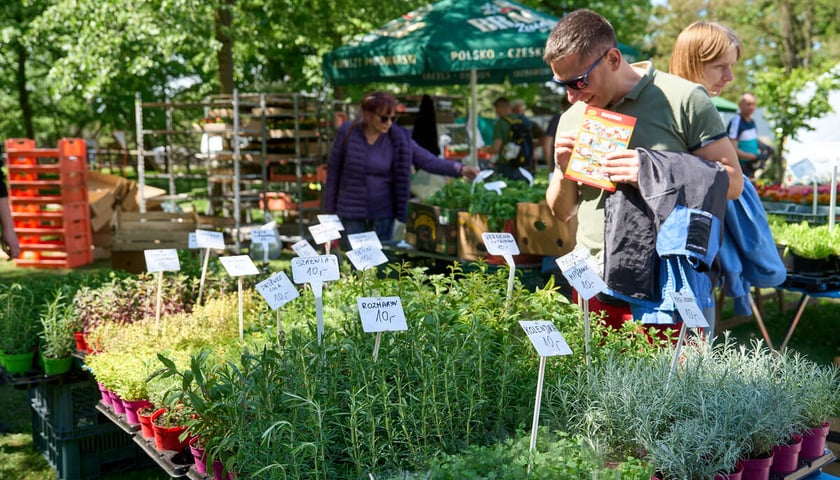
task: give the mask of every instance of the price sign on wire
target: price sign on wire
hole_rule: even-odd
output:
[[[537,320],[533,321],[518,321],[540,356],[546,357],[553,356],[570,355],[572,352],[561,333],[551,321],[543,320]]]
[[[536,439],[538,428],[546,359],[549,356],[570,355],[572,352],[562,335],[552,322],[544,320],[518,321],[540,356],[540,361],[532,422],[532,428],[530,450],[534,451],[536,447]]]
[[[151,249],[144,251],[144,255],[147,269],[149,273],[168,271],[180,271],[180,265],[176,249]]]
[[[340,276],[337,256],[333,255],[321,255],[313,257],[296,257],[291,259],[293,279],[296,284],[309,283],[312,290],[315,301],[317,324],[318,344],[321,345],[324,331],[323,302],[323,282],[338,280]]]
[[[291,301],[299,297],[298,291],[284,272],[279,272],[266,279],[256,284],[256,289],[266,301],[272,310],[276,310]]]
[[[335,223],[320,223],[322,224],[313,225],[308,228],[316,244],[326,244],[333,240],[337,240],[342,236]]]
[[[256,266],[248,255],[239,255],[235,256],[230,256],[220,257],[219,259],[228,274],[232,277],[237,277],[239,330],[240,341],[244,341],[244,323],[243,300],[243,277],[247,275],[257,275],[259,272]]]
[[[339,279],[340,275],[338,261],[336,255],[320,255],[313,257],[296,257],[291,259],[291,265],[294,282],[298,284],[331,281],[335,281]]]
[[[371,246],[366,246],[346,252],[346,255],[356,269],[361,271],[372,268],[385,263],[388,261],[387,257],[382,250]]]
[[[488,252],[493,255],[502,255],[510,268],[508,277],[506,303],[511,299],[515,275],[515,264],[513,256],[519,254],[520,250],[516,241],[512,234],[507,232],[483,232],[482,239]]]
[[[606,284],[591,265],[589,258],[589,254],[581,250],[577,250],[557,259],[556,263],[561,270],[563,275],[583,299],[588,300],[607,288]]]
[[[229,275],[233,277],[248,275],[255,275],[259,273],[259,271],[251,258],[247,255],[238,255],[234,256],[229,256],[219,257],[219,260]]]
[[[348,240],[352,249],[357,249],[369,246],[380,250],[383,248],[376,232],[372,231],[368,232],[358,233],[348,235]]]
[[[583,249],[577,249],[555,260],[564,277],[576,291],[582,300],[584,328],[584,341],[586,364],[591,365],[590,350],[590,323],[589,300],[608,287],[592,266],[590,253]]]
[[[386,331],[403,331],[407,330],[407,325],[400,298],[398,297],[358,297],[357,302],[363,329],[367,333],[376,333],[373,355],[374,362],[378,361],[378,355],[381,343],[382,333]]]
[[[195,231],[195,239],[197,248],[219,249],[224,250],[225,248],[223,233],[219,232],[202,230],[200,229]]]
[[[345,229],[338,215],[332,214],[318,214],[317,218],[320,224],[334,224],[336,229],[340,231],[344,231]]]
[[[176,249],[152,249],[144,251],[144,255],[148,272],[155,272],[157,276],[156,303],[155,318],[155,329],[158,330],[160,322],[162,303],[162,293],[163,271],[176,271],[180,270],[180,265]]]
[[[404,331],[408,329],[400,297],[393,297],[358,297],[357,300],[363,331],[367,333],[373,333],[387,331]]]
[[[689,328],[705,328],[709,327],[708,322],[697,304],[694,296],[689,292],[670,291],[669,294],[673,300],[676,307],[685,325]]]
[[[291,247],[296,254],[301,257],[311,257],[318,256],[319,254],[306,239],[302,239],[291,246]]]
[[[275,232],[272,230],[264,229],[260,228],[260,229],[251,230],[251,240],[253,243],[257,243],[265,245],[277,245],[277,238]]]

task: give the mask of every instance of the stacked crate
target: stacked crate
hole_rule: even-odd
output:
[[[57,148],[36,148],[33,139],[10,139],[6,141],[7,169],[9,176],[9,198],[15,227],[21,246],[21,255],[15,262],[17,266],[44,268],[74,268],[91,263],[93,259],[90,217],[86,183],[86,146],[84,140],[76,138],[60,139]]]
[[[105,473],[134,470],[151,465],[148,457],[122,429],[99,413],[96,408],[100,395],[96,384],[93,380],[84,378],[73,378],[57,382],[44,382],[36,384],[28,391],[31,408],[33,445],[56,471],[59,480],[91,480],[99,478]]]

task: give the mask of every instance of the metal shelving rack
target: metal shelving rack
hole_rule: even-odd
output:
[[[169,198],[176,199],[175,177],[203,178],[207,179],[211,213],[215,213],[216,203],[221,204],[223,210],[226,203],[232,203],[233,235],[236,251],[240,251],[243,235],[242,206],[247,203],[261,205],[267,219],[273,216],[269,210],[268,191],[271,175],[270,169],[274,164],[291,163],[295,165],[295,186],[297,197],[297,236],[304,237],[304,182],[303,165],[325,163],[326,143],[332,132],[324,118],[326,112],[324,102],[312,95],[294,94],[240,93],[236,90],[232,95],[213,96],[202,102],[178,102],[167,99],[162,102],[143,102],[138,93],[135,98],[135,111],[137,130],[137,172],[140,191],[144,192],[147,177],[144,160],[156,154],[147,145],[147,141],[162,137],[166,162],[166,173],[162,175],[169,180]],[[203,134],[220,136],[229,141],[229,147],[200,159],[206,162],[208,175],[191,174],[187,162],[187,174],[174,174],[173,151],[175,138]],[[219,128],[183,129],[175,128],[172,112],[177,109],[202,109],[205,118],[219,116],[229,119],[232,124],[225,123]],[[145,129],[144,110],[163,109],[165,113],[165,126],[163,130]],[[284,116],[293,120],[294,129],[275,129],[268,123],[273,117]],[[274,142],[281,140],[294,141],[294,150],[285,154],[273,153]],[[230,197],[213,194],[212,183],[230,183],[232,190]],[[233,172],[221,170],[212,173],[211,159],[226,162]],[[242,164],[259,165],[259,173],[243,173]],[[315,128],[304,131],[301,127],[304,120],[314,120]],[[259,185],[258,191],[242,191],[242,183]],[[141,193],[140,212],[146,212],[146,200]]]

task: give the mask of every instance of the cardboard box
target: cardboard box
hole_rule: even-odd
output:
[[[554,216],[545,201],[538,203],[517,203],[516,233],[521,253],[548,256],[561,256],[572,251],[575,245],[575,237],[577,225],[576,217],[568,222],[562,222]]]
[[[408,243],[414,246],[419,250],[454,256],[458,253],[458,210],[441,208],[436,206],[410,201],[408,209],[405,238]]]
[[[472,214],[461,210],[458,214],[458,257],[463,260],[474,261],[482,258],[489,264],[506,264],[504,257],[488,254],[482,237],[482,233],[493,231],[488,228],[486,215],[480,214]],[[514,256],[514,261],[517,266],[537,264],[541,262],[541,257],[523,253],[520,242],[517,238],[521,254]],[[512,233],[516,239],[515,220],[506,220],[502,232]]]

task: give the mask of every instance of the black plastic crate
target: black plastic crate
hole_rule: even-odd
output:
[[[133,440],[133,436],[126,433],[116,425],[107,421],[65,434],[58,434],[46,417],[42,416],[40,412],[32,409],[32,433],[34,446],[57,472],[59,480],[86,480],[99,478],[102,474],[135,469],[152,465],[147,455],[139,449]]]
[[[31,408],[44,418],[50,425],[55,434],[64,437],[75,435],[83,435],[86,428],[95,427],[101,423],[96,406],[100,399],[100,394],[96,383],[88,378],[79,381],[61,382],[51,382],[35,384],[29,391]]]

